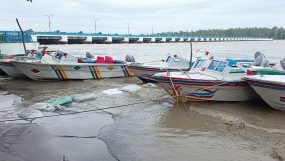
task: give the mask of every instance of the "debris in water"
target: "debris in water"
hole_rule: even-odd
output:
[[[144,87],[156,87],[156,85],[152,83],[147,83],[142,85]]]
[[[72,97],[70,96],[63,96],[65,97],[54,98],[44,102],[54,105],[63,105],[67,104],[72,103]]]
[[[273,148],[272,151],[272,157],[278,160],[279,161],[283,161],[284,160],[282,156],[280,156],[278,150],[275,148]]]
[[[60,105],[55,105],[48,103],[37,103],[32,105],[28,108],[35,110],[37,110],[45,112],[51,112],[58,111],[64,109],[64,107]]]

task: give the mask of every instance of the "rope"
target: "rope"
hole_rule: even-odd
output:
[[[19,118],[13,119],[1,120],[0,123],[11,122],[15,121],[24,120],[30,121],[30,123],[36,119],[43,118],[55,117],[59,116],[68,115],[73,115],[75,114],[86,113],[100,111],[108,109],[112,109],[121,107],[135,105],[144,103],[153,102],[153,100],[146,100],[148,101],[143,101],[132,103],[120,105],[115,106],[111,106],[98,109],[87,110],[71,112],[67,113],[58,114],[50,115],[39,117],[30,118],[26,119]]]
[[[172,85],[173,89],[175,93],[176,102],[177,104],[176,105],[178,109],[179,102],[178,97],[178,93],[172,80],[171,75],[167,69],[166,70],[168,75],[169,73],[169,78]]]

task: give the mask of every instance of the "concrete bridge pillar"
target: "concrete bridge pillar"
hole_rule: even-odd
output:
[[[143,43],[143,37],[139,37],[139,40],[138,38],[137,43]]]
[[[190,42],[191,40],[191,38],[186,38],[185,40],[186,42]]]
[[[150,41],[151,43],[155,43],[156,42],[154,37],[152,37]]]
[[[92,37],[91,36],[87,36],[84,42],[84,43],[88,44],[92,44]]]
[[[163,43],[167,42],[166,41],[166,38],[162,38],[161,41]]]
[[[124,43],[129,43],[129,38],[127,37],[123,37],[125,38],[121,41]]]
[[[194,41],[197,42],[200,40],[198,38],[194,38]]]
[[[109,36],[106,38],[108,39],[103,42],[106,43],[111,44],[112,42],[112,38],[113,37]]]
[[[62,35],[60,40],[58,41],[61,43],[67,44],[68,43],[68,39],[66,35]]]
[[[180,37],[179,42],[184,42],[184,40],[185,39],[181,38]]]
[[[170,42],[175,42],[175,38],[171,38]]]
[[[31,35],[32,42],[37,42],[38,40],[36,35]]]

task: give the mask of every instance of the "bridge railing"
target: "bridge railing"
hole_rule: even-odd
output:
[[[17,43],[22,42],[22,37],[21,32],[17,31],[1,31],[0,34],[0,42],[11,43]],[[28,32],[24,32],[24,41],[27,42],[32,42],[31,34]]]

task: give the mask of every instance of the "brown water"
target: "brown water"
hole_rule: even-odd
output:
[[[159,86],[154,87],[142,84],[137,78],[119,78],[117,79],[76,81],[53,82],[37,82],[29,80],[0,79],[0,111],[0,120],[17,118],[17,113],[29,109],[30,105],[60,96],[77,94],[86,95],[94,92],[99,96],[95,99],[72,104],[58,113],[63,113],[91,109],[97,109],[110,106],[121,105],[140,101],[153,100],[148,102],[130,106],[126,106],[102,111],[40,119],[35,120],[32,124],[28,124],[24,121],[10,122],[0,125],[0,161],[36,160],[63,160],[76,161],[107,160],[143,161],[161,160],[165,161],[208,160],[282,160],[285,156],[285,112],[274,110],[261,100],[254,101],[230,103],[224,102],[213,102],[178,104]],[[49,49],[58,49],[80,55],[88,51],[111,55],[122,60],[126,54],[133,54],[138,61],[144,62],[162,59],[169,53],[174,53],[187,56],[189,52],[189,43],[172,43],[170,44],[111,44],[105,45],[57,45],[49,46]],[[270,59],[276,62],[285,57],[285,41],[274,41],[272,42],[229,42],[193,43],[194,49],[207,50],[214,53],[217,57],[252,58],[255,51],[261,51]],[[136,84],[141,88],[133,92],[124,92],[114,95],[103,94],[102,91],[109,89],[121,88],[130,84]],[[56,114],[53,112],[43,112],[44,115]]]

